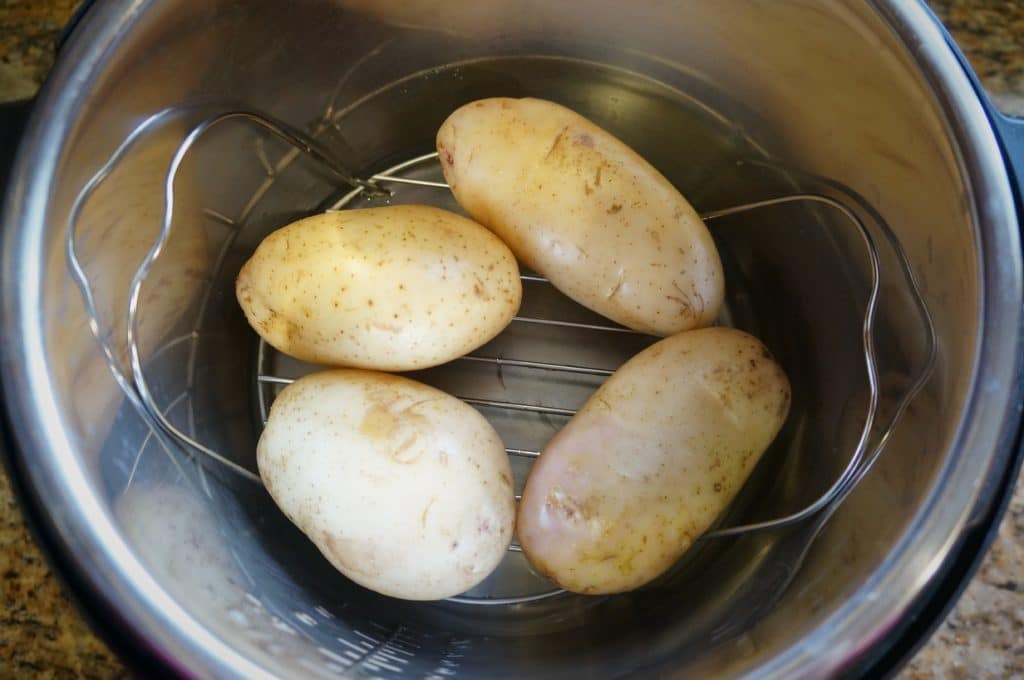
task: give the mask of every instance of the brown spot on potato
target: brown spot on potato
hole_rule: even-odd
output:
[[[706,303],[702,294],[698,291],[694,291],[694,296],[697,300],[699,307],[698,317],[704,317],[706,312]]]
[[[389,333],[397,333],[401,332],[402,328],[399,324],[389,323],[377,321],[372,324],[372,327],[382,330]],[[397,315],[394,316],[397,318]]]
[[[576,519],[581,514],[581,510],[575,500],[563,494],[559,488],[556,487],[551,489],[545,502],[546,507],[551,511],[560,515],[567,520],[572,521]]]
[[[359,433],[373,439],[383,439],[392,436],[398,426],[398,420],[386,409],[378,406],[368,410],[360,425]]]
[[[568,126],[564,126],[555,138],[544,157],[544,161],[548,159],[556,149],[562,140],[567,130]]]
[[[436,500],[436,497],[431,497],[430,501],[427,504],[421,514],[421,527],[426,529],[427,518],[429,511]]]
[[[665,295],[666,299],[676,302],[680,307],[680,314],[687,316],[692,316],[692,306],[687,299],[677,296]]]
[[[618,203],[613,203],[605,212],[610,215],[616,214],[622,210],[622,205]]]
[[[416,462],[421,456],[423,452],[423,448],[414,448],[413,446],[418,438],[415,432],[408,436],[392,451],[391,456],[396,462],[403,464],[411,464]]]
[[[476,296],[482,299],[488,299],[488,296],[485,284],[478,274],[474,273],[473,275],[475,280],[474,287],[474,292]]]

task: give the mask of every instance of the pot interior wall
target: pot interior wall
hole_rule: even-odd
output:
[[[929,90],[878,18],[858,2],[655,3],[626,13],[618,3],[549,3],[311,2],[167,3],[139,14],[108,61],[97,65],[91,94],[61,155],[49,217],[51,246],[43,277],[50,318],[48,353],[69,429],[101,495],[153,577],[205,627],[273,672],[329,674],[345,669],[374,676],[609,676],[657,668],[739,672],[789,650],[855,593],[902,537],[947,458],[973,365],[979,286],[969,193]],[[398,602],[369,593],[336,574],[257,486],[150,432],[120,394],[95,344],[64,261],[63,230],[72,200],[90,176],[141,119],[164,108],[190,105],[140,142],[83,211],[78,248],[96,291],[102,326],[123,346],[130,279],[159,227],[165,166],[192,124],[212,112],[239,107],[261,110],[312,131],[361,177],[432,149],[433,133],[452,109],[477,97],[542,96],[573,106],[639,150],[702,211],[793,193],[833,191],[821,178],[833,179],[883,218],[912,263],[935,323],[939,355],[931,381],[906,413],[876,469],[830,522],[790,588],[762,621],[748,627],[736,603],[745,586],[770,574],[778,534],[705,542],[669,575],[648,589],[609,598],[560,597],[512,606]],[[201,140],[178,178],[173,237],[143,289],[139,338],[155,400],[179,427],[251,470],[259,427],[256,342],[233,298],[238,267],[267,232],[327,204],[341,189],[319,167],[252,127],[226,122]],[[794,386],[791,419],[722,524],[767,518],[795,510],[822,492],[841,470],[856,443],[868,399],[860,328],[870,284],[864,250],[854,230],[832,210],[791,205],[714,222],[712,229],[727,267],[728,299],[723,321],[759,335],[784,365]],[[886,230],[871,222],[883,263],[877,338],[881,366],[883,422],[925,357],[925,337]],[[553,358],[599,352],[601,340],[553,333],[526,339]],[[495,341],[492,351],[524,342],[513,329]],[[453,206],[447,196],[412,193],[403,197]]]

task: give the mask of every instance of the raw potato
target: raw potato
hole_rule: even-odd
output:
[[[273,347],[296,358],[316,363],[395,371],[419,369],[441,364],[472,351],[498,334],[518,312],[522,292],[518,266],[510,250],[484,227],[459,215],[428,206],[406,205],[341,211],[312,216],[273,232],[263,241],[238,275],[235,292],[250,325]]]
[[[547,277],[561,291],[584,306],[637,331],[663,336],[713,323],[724,296],[724,280],[719,256],[708,230],[690,204],[657,170],[617,139],[578,114],[562,106],[542,100],[497,98],[476,101],[455,111],[438,130],[437,147],[446,180],[459,204],[474,218],[503,239],[522,262]]]
[[[464,592],[488,576],[503,558],[512,537],[515,508],[511,472],[503,444],[490,424],[473,408],[444,392],[400,376],[354,369],[341,369],[309,375],[288,386],[275,400],[257,450],[259,473],[277,505],[315,544],[337,569],[359,584],[385,595],[412,600],[440,599]]]
[[[571,421],[550,441],[530,473],[518,511],[517,533],[524,552],[534,567],[567,590],[589,594],[617,593],[637,588],[666,571],[711,524],[733,498],[781,427],[789,409],[790,389],[786,376],[759,340],[731,328],[710,328],[683,333],[658,342],[628,361],[600,387]]]

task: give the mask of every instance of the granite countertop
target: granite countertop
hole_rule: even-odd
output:
[[[25,527],[6,477],[0,473],[0,677],[89,678],[113,678],[127,675],[115,656],[92,634],[55,579]],[[992,549],[952,613],[899,676],[901,680],[936,678],[1024,678],[1024,481],[1022,477]],[[964,50],[1000,109],[1024,116],[1024,0],[928,0]],[[0,0],[0,102],[31,97],[52,65],[54,39],[77,5],[77,0]]]

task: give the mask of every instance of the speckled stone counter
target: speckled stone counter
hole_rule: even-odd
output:
[[[0,659],[0,677],[82,678],[117,678],[126,674],[116,658],[90,631],[53,577],[25,527],[6,479],[0,470]],[[900,680],[922,680],[930,678],[1024,678],[1024,480],[1020,483],[989,555],[954,610],[928,643],[899,675]],[[930,0],[930,4],[951,30],[1000,108],[1009,113],[1024,115],[1024,0]],[[0,0],[0,102],[31,97],[51,66],[54,40],[77,3],[73,0]]]

